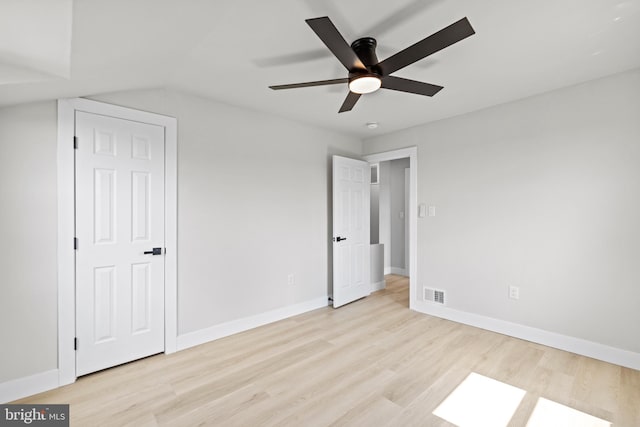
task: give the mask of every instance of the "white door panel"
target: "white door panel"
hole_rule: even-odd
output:
[[[164,248],[164,129],[158,126],[76,111],[76,133],[78,144],[76,152],[76,235],[78,239],[76,259],[76,335],[78,339],[76,358],[76,375],[82,375],[160,352],[164,350],[164,255],[143,254],[155,247]]]
[[[369,216],[370,212],[370,183],[369,164],[363,161],[346,158],[338,156],[333,156],[333,306],[338,307],[370,294],[370,260],[369,256],[370,242]]]

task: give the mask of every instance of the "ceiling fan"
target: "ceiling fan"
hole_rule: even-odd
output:
[[[390,75],[395,72],[428,56],[462,40],[474,34],[474,30],[466,17],[435,33],[382,61],[378,61],[375,50],[378,42],[372,37],[359,38],[349,46],[343,37],[328,17],[321,17],[306,20],[307,23],[333,54],[344,66],[348,71],[348,77],[335,79],[282,85],[268,86],[274,90],[288,89],[348,83],[349,92],[338,113],[352,110],[362,94],[370,93],[382,88],[428,96],[433,96],[444,87]]]

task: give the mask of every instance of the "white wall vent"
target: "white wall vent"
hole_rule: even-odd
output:
[[[424,299],[425,301],[429,301],[441,304],[445,304],[445,293],[443,290],[439,290],[428,288],[423,288],[424,294]]]

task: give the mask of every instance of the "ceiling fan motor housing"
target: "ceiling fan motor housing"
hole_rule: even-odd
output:
[[[358,57],[362,62],[368,69],[368,70],[377,74],[380,74],[377,69],[373,68],[379,63],[375,50],[377,46],[377,42],[374,38],[370,37],[365,37],[355,40],[351,45],[351,47]],[[351,74],[355,71],[357,70],[350,70]]]

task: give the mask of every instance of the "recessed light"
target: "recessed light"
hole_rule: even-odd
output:
[[[367,124],[366,122],[366,127],[370,129],[376,129],[378,127],[378,123],[376,122],[368,122]]]

